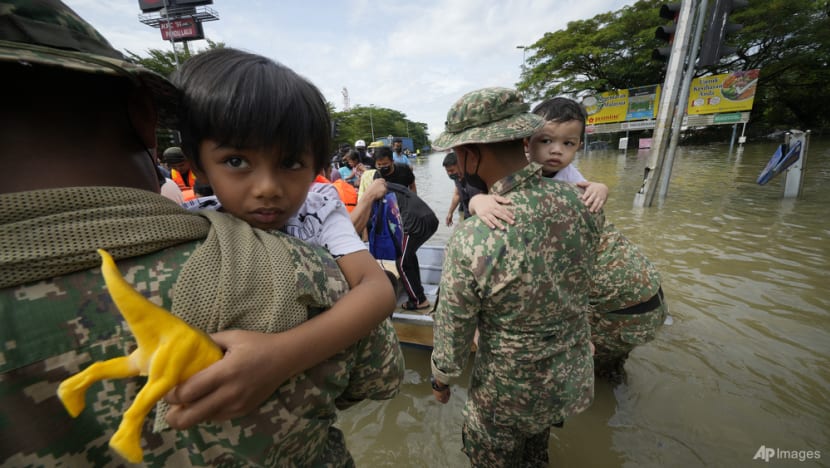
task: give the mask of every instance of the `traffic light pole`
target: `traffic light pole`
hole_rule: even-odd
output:
[[[685,102],[678,102],[682,80],[686,63],[693,60],[688,57],[689,47],[691,41],[693,20],[696,9],[697,0],[683,0],[677,19],[677,25],[667,67],[666,75],[661,93],[649,161],[646,167],[643,184],[635,196],[634,205],[642,207],[651,206],[661,178],[661,173],[666,155],[674,117],[677,106],[687,107]]]
[[[683,118],[686,112],[691,83],[696,65],[696,60],[706,15],[708,0],[699,0],[697,19],[694,26],[694,34],[690,47],[685,74],[679,92],[678,103],[675,107],[671,130],[670,141],[662,166],[662,173],[660,177],[659,192],[659,199],[666,198],[672,170],[674,158],[679,140]]]

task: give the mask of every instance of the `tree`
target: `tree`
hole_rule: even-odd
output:
[[[138,55],[128,50],[125,50],[125,55],[130,62],[136,63],[169,78],[176,68],[176,59],[178,58],[179,64],[183,63],[192,56],[201,52],[217,48],[224,48],[225,44],[221,42],[214,42],[208,39],[208,46],[191,54],[189,47],[185,46],[182,51],[177,48],[176,55],[172,50],[150,49],[147,52],[148,56],[144,57]]]
[[[427,136],[428,127],[425,123],[410,121],[404,113],[392,109],[373,107],[356,106],[348,111],[332,112],[332,119],[338,120],[339,135],[334,139],[335,146],[344,143],[353,145],[356,140],[361,139],[368,143],[372,142],[372,133],[377,138],[384,137],[390,135],[401,137],[411,137],[416,148],[430,145]]]
[[[819,130],[830,126],[830,113],[826,112],[830,96],[830,30],[827,26],[830,2],[810,0],[753,0],[748,7],[735,10],[729,21],[745,25],[742,30],[729,37],[728,42],[739,50],[733,55],[726,57],[714,66],[695,71],[697,76],[760,68],[761,72],[751,119],[759,131],[775,127]],[[528,65],[517,86],[533,101],[561,95],[579,96],[613,90],[662,83],[665,63],[651,60],[651,50],[661,44],[654,36],[654,30],[665,22],[658,14],[659,6],[666,2],[655,0],[642,0],[633,5],[589,19],[569,23],[566,29],[548,33],[528,48]]]
[[[657,0],[643,0],[631,6],[627,6],[618,11],[600,14],[591,19],[575,21],[568,24],[567,29],[548,33],[528,48],[527,67],[518,88],[532,99],[540,100],[561,95],[579,96],[584,94],[623,89],[657,83],[665,63],[652,61],[650,55],[655,43],[654,29],[664,21],[657,13],[661,2]]]

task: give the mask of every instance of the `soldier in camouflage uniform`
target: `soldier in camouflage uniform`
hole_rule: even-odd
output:
[[[464,409],[463,448],[474,466],[548,466],[548,442],[550,427],[587,408],[592,401],[594,377],[589,340],[589,295],[604,218],[601,213],[591,214],[580,199],[580,191],[568,184],[543,178],[540,165],[527,162],[521,141],[543,125],[544,119],[528,112],[528,106],[516,91],[504,88],[487,88],[466,94],[449,109],[445,131],[433,144],[437,147],[454,149],[467,182],[511,200],[516,223],[503,230],[492,230],[475,216],[459,226],[448,241],[435,320],[432,360],[432,382],[435,398],[444,403],[450,398],[449,380],[460,375],[465,367],[476,327],[481,331],[467,401]]]
[[[656,268],[642,253],[636,245],[631,242],[611,224],[607,223],[602,234],[600,249],[590,300],[592,307],[591,323],[592,341],[595,346],[594,362],[596,375],[617,383],[625,379],[624,364],[629,354],[636,346],[653,340],[667,315],[667,307],[660,284],[660,276]]]
[[[3,171],[0,175],[0,237],[4,242],[0,259],[0,466],[119,466],[125,463],[107,444],[144,381],[142,377],[95,383],[86,393],[86,408],[73,420],[55,395],[60,382],[96,361],[127,355],[136,343],[103,284],[96,247],[112,252],[127,280],[143,295],[209,333],[228,329],[254,337],[275,360],[262,374],[283,372],[281,360],[296,360],[302,351],[274,343],[278,337],[292,334],[339,299],[348,287],[334,260],[323,252],[286,235],[269,235],[223,213],[192,214],[158,194],[158,185],[149,148],[155,147],[155,117],[168,124],[175,119],[176,89],[164,78],[126,62],[95,30],[64,5],[52,0],[0,1],[0,72],[5,79],[0,112]],[[230,420],[200,424],[183,431],[168,430],[160,413],[147,418],[142,435],[143,463],[152,466],[353,466],[342,433],[334,427],[337,410],[365,399],[393,398],[403,378],[403,360],[392,325],[386,320],[366,337],[323,362],[280,383],[253,412]],[[221,362],[236,359],[229,353]]]

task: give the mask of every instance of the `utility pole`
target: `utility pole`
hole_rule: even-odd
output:
[[[662,167],[662,173],[660,177],[660,182],[659,197],[664,199],[667,194],[669,184],[675,155],[680,136],[683,118],[686,113],[690,87],[696,65],[695,60],[697,56],[707,9],[707,4],[708,0],[700,0],[698,7],[698,13],[696,23],[694,27],[694,36],[692,41],[688,60],[685,73],[678,98],[678,104],[675,108],[672,126],[669,146]]]
[[[526,69],[526,51],[527,47],[523,45],[517,45],[516,47],[517,49],[521,49],[523,51],[522,66],[522,73],[523,75]]]
[[[684,0],[679,7],[676,18],[676,28],[673,39],[665,78],[661,93],[649,161],[645,169],[643,184],[635,196],[634,206],[646,207],[651,206],[660,181],[677,106],[682,106],[684,110],[687,103],[678,101],[685,64],[695,59],[689,57],[689,46],[691,42],[693,26],[697,0]]]

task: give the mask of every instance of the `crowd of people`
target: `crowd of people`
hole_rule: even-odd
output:
[[[343,433],[334,426],[338,411],[364,400],[394,399],[404,379],[403,355],[389,317],[398,305],[394,288],[365,241],[388,239],[407,296],[403,310],[429,310],[415,253],[436,231],[440,220],[417,193],[416,179],[399,139],[368,154],[364,140],[339,150],[332,165],[330,116],[324,97],[312,82],[274,60],[228,47],[192,56],[168,79],[125,60],[102,35],[59,0],[34,0],[29,4],[0,0],[0,68],[11,86],[4,87],[0,139],[7,171],[0,175],[0,233],[5,247],[0,262],[0,441],[0,466],[102,465],[141,461],[152,466],[353,466]],[[591,405],[595,373],[617,380],[633,347],[652,340],[667,314],[658,272],[645,256],[604,218],[608,186],[586,180],[571,164],[583,141],[585,111],[573,99],[557,98],[530,109],[516,90],[487,87],[464,95],[449,109],[445,130],[433,145],[450,151],[442,162],[456,189],[445,222],[451,226],[457,206],[462,217],[447,244],[435,320],[430,382],[437,401],[450,401],[450,381],[463,373],[474,338],[479,341],[464,414],[463,447],[473,466],[547,466],[550,430]],[[119,363],[108,371],[112,377],[134,377],[139,371],[124,358],[137,344],[102,279],[97,249],[110,251],[123,275],[139,293],[206,334],[223,350],[223,357],[181,383],[167,382],[163,394],[148,395],[136,379],[113,380],[86,395],[86,409],[70,418],[57,395],[58,384],[99,361]],[[137,397],[159,403],[144,423],[138,457],[107,448],[123,409]],[[178,128],[182,143],[157,157],[156,127]],[[149,378],[165,382],[161,375],[150,366]]]

